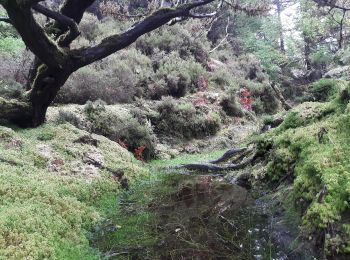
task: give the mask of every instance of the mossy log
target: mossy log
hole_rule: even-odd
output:
[[[32,111],[32,107],[30,103],[24,101],[12,99],[7,99],[0,97],[0,119],[2,120],[6,120],[17,123],[20,125],[27,125],[31,120]]]

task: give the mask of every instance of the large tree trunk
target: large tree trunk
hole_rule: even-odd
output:
[[[17,124],[26,127],[36,127],[44,123],[48,107],[51,105],[60,89],[64,84],[73,71],[73,69],[69,68],[67,69],[49,68],[45,65],[40,65],[37,70],[36,76],[34,82],[30,84],[31,88],[24,96],[21,100],[8,100],[0,97],[0,118]]]
[[[59,68],[51,69],[44,65],[39,66],[36,78],[30,91],[29,98],[32,108],[32,120],[31,124],[34,128],[45,122],[45,116],[48,108],[54,100],[57,94],[60,89],[64,84],[72,72],[72,70],[68,69],[57,69]]]

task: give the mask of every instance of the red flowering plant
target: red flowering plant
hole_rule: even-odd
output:
[[[134,154],[137,160],[142,161],[144,161],[144,153],[146,148],[147,147],[143,145],[139,147],[134,150]]]
[[[244,109],[248,110],[252,110],[253,99],[252,99],[250,91],[246,88],[242,88],[240,91],[240,103]]]

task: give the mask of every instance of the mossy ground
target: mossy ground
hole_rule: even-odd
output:
[[[115,201],[121,189],[119,183],[113,178],[111,173],[94,167],[86,163],[83,158],[88,153],[97,153],[103,162],[103,166],[124,172],[124,176],[132,183],[135,178],[148,173],[127,151],[115,143],[101,136],[93,136],[98,142],[97,147],[87,144],[75,142],[81,137],[89,134],[70,125],[54,125],[48,124],[38,128],[26,130],[4,127],[0,127],[0,259],[98,259],[98,252],[92,249],[89,243],[88,236],[93,227],[105,219],[115,205]]]
[[[324,242],[325,254],[350,253],[350,234],[349,230],[350,220],[348,216],[350,197],[350,119],[350,104],[342,98],[343,88],[338,95],[329,102],[323,103],[315,103],[311,102],[305,103],[293,109],[287,116],[283,124],[277,128],[261,137],[258,142],[268,154],[268,163],[264,171],[260,171],[264,178],[272,182],[277,183],[288,175],[293,178],[293,196],[295,205],[303,215],[301,229],[305,237],[316,242]]]

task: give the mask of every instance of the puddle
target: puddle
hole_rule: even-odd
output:
[[[247,190],[239,186],[226,183],[223,179],[206,176],[201,176],[184,179],[179,185],[178,192],[172,195],[167,203],[151,206],[152,210],[158,215],[160,220],[158,225],[157,230],[162,235],[162,239],[158,246],[154,249],[158,252],[160,259],[271,259],[275,257],[269,237],[268,219],[267,215],[261,214],[257,214],[255,201]]]
[[[257,202],[248,191],[241,187],[227,183],[221,178],[209,176],[183,176],[180,182],[176,183],[176,190],[160,200],[156,199],[149,204],[147,210],[154,215],[156,220],[150,228],[157,238],[156,242],[146,247],[127,249],[109,247],[120,253],[108,254],[108,259],[196,259],[200,260],[217,259],[242,259],[246,260],[253,259],[286,259],[273,244],[270,237],[271,231],[268,221],[269,217],[263,204]],[[102,241],[109,240],[108,236],[100,236],[97,247],[111,241]]]

